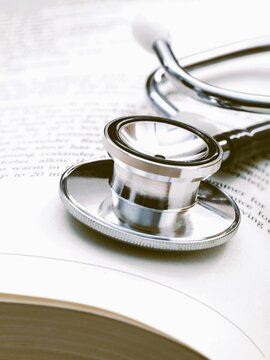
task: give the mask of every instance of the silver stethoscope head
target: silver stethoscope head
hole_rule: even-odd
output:
[[[166,228],[173,232],[178,229],[179,225],[178,219],[182,212],[195,205],[200,182],[214,173],[220,168],[222,157],[222,151],[217,142],[206,134],[185,124],[164,118],[140,116],[142,117],[131,117],[115,120],[106,125],[104,133],[104,146],[114,162],[114,170],[111,182],[112,196],[114,208],[119,217],[133,227],[147,231],[159,232]]]
[[[193,250],[209,248],[226,242],[237,230],[240,219],[238,207],[230,197],[204,179],[216,172],[221,165],[223,152],[218,142],[207,134],[186,124],[163,118],[143,116],[117,118],[106,125],[104,131],[104,145],[112,160],[99,160],[73,166],[64,173],[60,182],[60,195],[69,212],[80,221],[93,229],[118,240],[145,247],[168,250]]]

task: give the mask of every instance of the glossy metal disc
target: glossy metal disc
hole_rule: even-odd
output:
[[[151,121],[151,117],[149,117],[144,121],[138,121],[138,117],[132,121],[126,122],[118,129],[120,138],[126,146],[141,154],[145,154],[151,157],[167,160],[176,161],[190,161],[204,158],[208,152],[208,148],[204,140],[197,135],[182,127],[165,121],[159,122],[155,119]]]
[[[111,189],[109,183],[113,170],[113,160],[98,160],[73,166],[64,173],[60,181],[60,196],[67,209],[74,217],[87,226],[114,239],[143,247],[165,250],[181,251],[196,250],[210,248],[222,244],[231,238],[237,230],[240,220],[240,215],[238,207],[232,199],[218,188],[206,181],[202,181],[199,191],[197,202],[193,207],[188,210],[183,212],[179,219],[180,224],[177,230],[166,229],[155,233],[145,233],[137,229],[133,228],[118,218],[115,214],[112,206]]]

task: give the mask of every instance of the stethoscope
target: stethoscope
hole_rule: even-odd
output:
[[[96,160],[72,166],[62,175],[60,182],[60,196],[70,214],[92,229],[117,240],[144,247],[165,250],[196,250],[210,248],[224,243],[234,235],[240,225],[240,212],[238,206],[228,195],[205,179],[218,171],[221,165],[228,164],[247,155],[252,156],[270,149],[270,121],[254,125],[245,129],[219,133],[216,128],[203,121],[199,122],[199,128],[193,126],[194,116],[189,114],[181,114],[160,91],[160,85],[168,79],[173,80],[185,94],[211,105],[245,111],[270,113],[270,97],[243,94],[214,87],[192,77],[177,61],[168,42],[167,32],[153,24],[138,24],[135,34],[144,47],[153,49],[160,59],[163,68],[151,74],[147,82],[147,92],[153,104],[167,116],[175,116],[182,121],[162,117],[140,116],[123,117],[109,122],[104,128],[104,146],[111,159]],[[245,45],[229,50],[227,54],[221,49],[219,54],[217,49],[212,57],[207,58],[205,54],[186,61],[188,70],[230,58],[269,49],[269,44],[263,43]]]

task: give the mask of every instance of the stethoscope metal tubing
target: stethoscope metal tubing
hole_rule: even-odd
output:
[[[266,121],[252,126],[245,129],[237,129],[224,133],[219,134],[214,137],[223,149],[223,166],[232,163],[237,159],[241,159],[246,155],[250,156],[258,154],[264,151],[269,151],[270,145],[270,121]],[[147,90],[148,96],[156,108],[163,114],[171,118],[175,117],[180,113],[179,109],[174,106],[160,91],[160,86],[166,79],[163,69],[160,68],[149,76],[147,83]]]
[[[187,71],[193,70],[224,61],[240,57],[268,51],[270,50],[270,39],[268,38],[254,39],[230,45],[191,56],[180,60],[181,67],[170,49],[169,44],[159,39],[154,45],[154,49],[165,69],[161,68],[150,75],[147,82],[147,94],[153,104],[165,115],[171,117],[175,116],[179,110],[161,93],[160,86],[169,78],[180,87],[182,92],[195,99],[215,106],[230,109],[266,114],[270,113],[270,96],[257,95],[238,92],[219,88],[205,83],[191,76]]]

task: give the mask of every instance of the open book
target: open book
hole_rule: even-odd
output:
[[[269,153],[259,159],[249,159],[222,172],[210,179],[233,197],[241,208],[242,220],[238,234],[225,245],[205,251],[182,253],[157,252],[126,245],[93,232],[72,218],[65,210],[58,196],[58,184],[61,173],[71,164],[106,156],[101,142],[103,125],[110,120],[123,115],[156,114],[145,99],[144,85],[147,74],[157,66],[156,60],[139,48],[133,39],[130,30],[130,18],[146,4],[154,6],[156,2],[146,1],[87,1],[81,0],[51,1],[28,1],[21,2],[12,1],[1,4],[0,41],[1,88],[0,93],[0,222],[0,359],[26,358],[101,359],[196,359],[202,357],[214,359],[263,359],[270,356],[270,214],[270,172]],[[230,17],[230,27],[225,29],[230,1],[222,3],[208,0],[203,2],[172,1],[163,16],[170,18],[176,35],[190,25],[188,17],[181,17],[181,23],[176,19],[179,13],[194,14],[201,32],[186,34],[183,44],[175,43],[180,57],[234,40],[240,25],[236,19]],[[257,90],[270,93],[268,61],[261,57],[246,62],[248,78],[244,72],[244,63],[234,63],[234,73],[230,65],[196,74],[207,81],[241,90]],[[172,92],[171,96],[181,102],[183,111],[201,111],[220,125],[221,130],[245,126],[268,118],[262,115],[242,114],[208,107],[177,96]],[[238,40],[250,36],[250,20],[255,10],[247,7]],[[258,21],[255,36],[266,33],[268,21]],[[219,35],[202,24],[220,23]],[[234,12],[239,10],[233,2]],[[264,10],[260,16],[270,13]],[[218,18],[213,20],[215,10]]]

